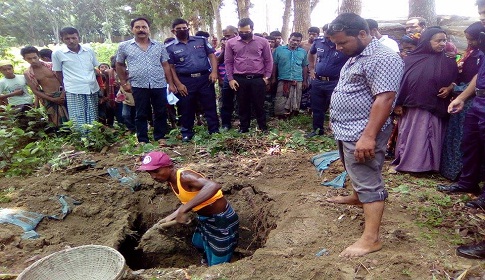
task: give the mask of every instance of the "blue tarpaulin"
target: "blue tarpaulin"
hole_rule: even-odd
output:
[[[335,188],[344,188],[345,180],[348,172],[344,171],[334,179],[332,181],[321,183],[321,185],[328,186]]]
[[[317,171],[321,173],[323,171],[327,169],[331,163],[339,159],[339,154],[338,150],[334,150],[336,151],[331,151],[327,152],[314,156],[311,160],[312,164],[316,167]]]
[[[57,198],[62,206],[61,210],[62,214],[60,215],[56,215],[46,216],[42,214],[34,212],[26,211],[21,209],[15,208],[0,208],[0,224],[6,223],[16,225],[20,227],[24,230],[24,234],[21,237],[24,239],[34,239],[39,237],[39,234],[34,230],[37,226],[44,217],[46,217],[58,220],[62,220],[71,212],[74,205],[78,205],[81,203],[67,196],[62,195],[58,195]]]

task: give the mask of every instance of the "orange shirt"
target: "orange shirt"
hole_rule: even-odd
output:
[[[177,186],[179,193],[176,193],[175,190],[171,184],[171,187],[175,194],[181,202],[183,204],[185,204],[194,198],[198,193],[198,191],[196,192],[190,192],[185,190],[182,185],[180,181],[180,173],[186,169],[178,169],[176,173],[177,181]],[[208,205],[212,204],[213,203],[217,200],[223,197],[222,191],[218,190],[215,195],[210,198],[192,209],[193,211],[197,211]],[[204,177],[203,175],[192,170],[189,171],[191,171]]]

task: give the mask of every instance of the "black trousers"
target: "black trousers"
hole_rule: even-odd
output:
[[[267,130],[265,110],[264,111],[265,91],[266,86],[263,78],[256,78],[248,79],[243,76],[236,76],[235,74],[234,79],[238,82],[239,86],[236,92],[237,100],[239,107],[240,129],[241,131],[245,132],[249,130],[251,118],[251,107],[254,110],[259,129],[263,130]]]

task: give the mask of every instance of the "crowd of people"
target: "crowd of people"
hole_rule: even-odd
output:
[[[483,48],[479,45],[479,36],[485,29],[485,0],[477,0],[481,22],[472,23],[464,32],[469,44],[463,55],[458,55],[457,48],[449,41],[445,30],[437,26],[428,27],[423,18],[410,18],[406,23],[406,33],[399,42],[381,33],[377,21],[346,12],[322,28],[310,27],[306,36],[297,32],[291,33],[285,45],[280,31],[259,34],[254,32],[254,25],[250,18],[240,19],[237,26],[227,26],[220,41],[205,31],[191,36],[188,21],[179,18],[173,21],[171,31],[174,36],[161,43],[150,38],[150,20],[136,17],[130,24],[134,38],[119,44],[118,50],[109,63],[99,63],[93,50],[80,44],[78,31],[71,27],[63,28],[60,33],[64,45],[52,53],[52,63],[45,60],[48,55],[30,46],[23,48],[20,53],[30,66],[23,76],[14,74],[12,62],[0,60],[0,70],[4,76],[0,83],[0,101],[27,111],[34,102],[26,89],[29,85],[38,103],[45,107],[51,123],[57,127],[70,118],[79,129],[97,120],[111,126],[116,120],[135,133],[140,144],[149,142],[148,125],[153,126],[153,139],[164,145],[169,116],[177,115],[183,143],[193,139],[195,119],[203,113],[209,134],[232,129],[236,109],[240,133],[247,133],[254,117],[261,132],[268,131],[267,116],[285,120],[308,108],[312,111],[313,124],[306,137],[332,134],[337,141],[341,159],[352,182],[353,194],[329,198],[328,202],[363,205],[365,224],[363,235],[340,254],[346,257],[360,256],[382,249],[379,232],[387,192],[381,175],[385,156],[393,158],[391,172],[438,172],[457,183],[437,186],[439,191],[450,193],[467,192],[482,196],[465,206],[485,209],[485,194],[479,187],[485,155],[485,69]],[[237,237],[237,216],[220,192],[220,186],[191,170],[176,170],[166,154],[155,153],[147,155],[142,166],[156,181],[169,181],[175,193],[184,204],[178,211],[166,218],[184,222],[186,212],[193,210],[203,217],[216,215],[222,220],[230,219],[231,238],[221,243],[234,248]],[[218,252],[217,246],[207,241],[217,239],[228,227],[223,228],[197,239],[198,247],[213,253],[206,256],[211,265],[230,260],[231,251]],[[473,258],[485,258],[485,243],[457,248],[458,255]],[[216,85],[220,88],[219,111],[217,106]]]

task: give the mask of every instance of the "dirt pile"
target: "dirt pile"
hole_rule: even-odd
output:
[[[386,204],[381,235],[385,245],[381,251],[361,258],[349,260],[340,258],[338,254],[360,236],[363,224],[362,210],[358,207],[328,204],[326,198],[335,194],[349,193],[347,189],[337,190],[319,185],[324,180],[331,180],[344,170],[338,161],[319,178],[315,169],[310,163],[311,154],[288,151],[278,156],[269,156],[259,152],[252,155],[240,156],[220,154],[212,158],[204,154],[194,155],[187,145],[176,149],[185,153],[174,157],[186,159],[182,165],[196,169],[222,184],[223,191],[241,218],[240,239],[233,262],[208,268],[200,264],[201,255],[189,244],[194,225],[170,227],[154,243],[158,246],[149,248],[150,254],[143,255],[135,250],[140,237],[151,225],[177,208],[178,202],[168,186],[153,182],[147,174],[139,174],[141,189],[134,192],[108,177],[106,168],[127,166],[134,171],[137,158],[120,155],[114,151],[105,155],[84,154],[85,159],[96,160],[96,166],[75,172],[42,174],[26,178],[1,178],[0,184],[2,191],[13,187],[9,194],[12,201],[0,204],[3,208],[17,207],[47,215],[59,212],[60,204],[53,197],[62,194],[81,202],[63,221],[44,219],[36,229],[41,237],[31,240],[21,239],[22,229],[12,225],[0,225],[0,273],[18,273],[39,258],[69,246],[100,244],[114,247],[121,251],[140,279],[204,279],[423,279],[457,277],[466,270],[468,277],[482,277],[485,273],[483,263],[456,257],[454,252],[456,236],[446,228],[418,227],[416,213],[412,207],[426,203],[413,200],[404,193],[404,184],[413,185],[416,191],[424,191],[441,199],[442,195],[435,192],[432,186],[414,186],[417,181],[438,182],[435,177],[420,179],[411,176],[389,175],[385,179],[391,194]],[[472,241],[468,232],[466,242]]]

